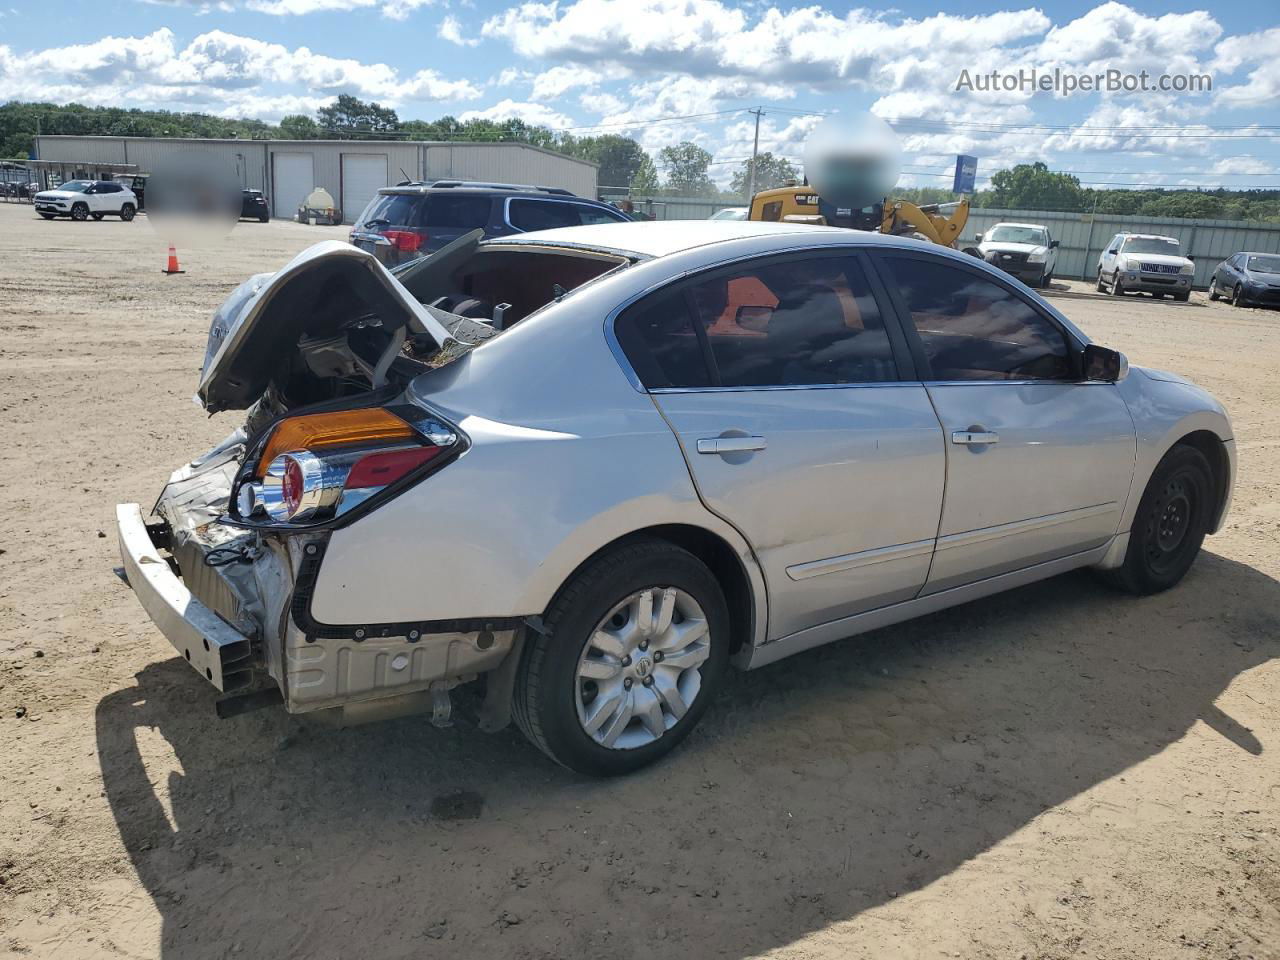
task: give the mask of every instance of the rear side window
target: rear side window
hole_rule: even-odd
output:
[[[643,302],[618,319],[615,332],[635,370],[646,387],[753,387],[827,385],[891,382],[898,379],[892,349],[880,312],[856,260],[844,257],[770,259],[737,269],[720,271],[688,282]]]
[[[441,192],[427,195],[423,213],[417,223],[421,226],[429,228],[446,228],[468,230],[486,227],[489,222],[492,198],[487,195],[450,194]]]
[[[1073,366],[1065,333],[1055,324],[1007,288],[973,272],[929,259],[885,256],[891,279],[903,298],[931,368],[931,379],[951,381],[1048,379],[1073,379]]]
[[[624,352],[644,386],[651,389],[669,387],[703,387],[712,385],[687,298],[681,288],[649,297],[620,316],[616,322],[615,333]]]

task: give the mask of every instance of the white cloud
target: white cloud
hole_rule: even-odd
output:
[[[270,120],[297,109],[297,105],[326,102],[339,93],[349,93],[393,105],[418,101],[473,99],[482,89],[468,80],[450,79],[428,68],[406,77],[388,64],[330,57],[303,47],[292,48],[217,30],[205,32],[180,49],[171,30],[162,29],[142,37],[107,37],[93,43],[51,48],[20,54],[0,45],[0,86],[14,99],[66,102],[73,100],[94,105],[180,106],[231,115],[253,114]]]
[[[475,46],[480,42],[478,38],[468,38],[463,36],[461,22],[454,15],[448,15],[441,21],[438,32],[440,37],[448,42],[460,46]]]
[[[1232,74],[1244,67],[1252,67],[1243,83],[1218,85],[1215,92],[1217,101],[1228,108],[1257,108],[1280,101],[1280,57],[1276,56],[1280,48],[1280,27],[1230,38],[1217,45],[1212,67],[1226,74]]]
[[[586,67],[574,65],[553,67],[533,78],[530,95],[536,100],[554,99],[577,87],[591,87],[596,85],[605,77],[602,73]]]
[[[530,124],[547,126],[557,130],[573,126],[572,118],[543,104],[526,102],[519,102],[509,99],[505,99],[486,109],[466,111],[459,116],[460,120],[483,119],[499,121],[515,118]]]

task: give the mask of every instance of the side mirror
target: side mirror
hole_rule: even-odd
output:
[[[1106,250],[1107,254],[1112,255],[1118,254],[1118,248],[1113,248]]]
[[[975,236],[975,243],[981,243],[983,239],[984,233],[976,233]]]
[[[1124,354],[1118,351],[1095,344],[1087,344],[1083,354],[1084,379],[1090,381],[1117,382],[1125,379],[1128,373],[1128,361]]]
[[[1196,257],[1190,255],[1186,255],[1186,259],[1194,263],[1196,261]]]
[[[1055,248],[1059,247],[1060,241],[1058,240],[1051,240],[1050,244],[1050,248]]]

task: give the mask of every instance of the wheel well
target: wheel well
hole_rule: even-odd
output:
[[[716,578],[724,594],[731,622],[731,654],[737,652],[743,645],[751,642],[754,629],[754,605],[752,588],[748,575],[734,549],[718,535],[700,527],[684,524],[665,524],[636,530],[603,546],[589,557],[565,580],[566,584],[582,569],[602,554],[638,539],[653,539],[664,540],[689,552],[706,564]]]
[[[1176,443],[1193,447],[1203,454],[1209,463],[1212,471],[1214,484],[1214,510],[1211,528],[1216,529],[1221,520],[1221,513],[1224,506],[1229,482],[1229,462],[1221,439],[1210,430],[1198,430],[1179,439]]]

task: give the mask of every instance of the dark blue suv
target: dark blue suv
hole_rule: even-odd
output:
[[[567,190],[545,187],[450,180],[405,182],[393,187],[381,188],[360,216],[350,234],[350,243],[372,253],[388,267],[434,252],[460,236],[480,227],[486,238],[568,226],[628,221],[632,218],[610,205],[575,196]]]

